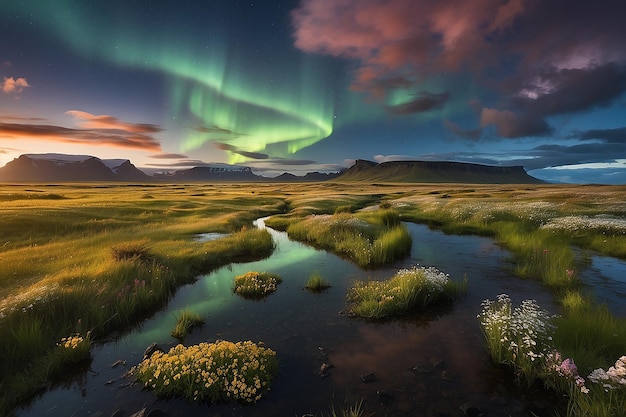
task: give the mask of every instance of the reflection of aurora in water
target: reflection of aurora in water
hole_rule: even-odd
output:
[[[481,398],[486,391],[485,403],[492,415],[509,415],[514,404],[527,403],[527,391],[497,392],[500,397],[510,395],[514,400],[505,404],[489,403],[490,393],[503,387],[501,371],[491,365],[483,346],[476,318],[482,300],[504,292],[512,294],[516,299],[535,298],[543,307],[550,308],[551,294],[535,281],[513,279],[503,268],[503,260],[509,255],[490,239],[473,236],[448,236],[419,225],[408,225],[415,243],[410,258],[382,270],[365,271],[338,257],[289,240],[285,233],[270,230],[277,245],[276,251],[267,259],[223,267],[178,290],[166,309],[145,322],[139,329],[119,338],[116,342],[94,347],[91,371],[77,385],[51,390],[17,415],[22,417],[33,416],[113,414],[118,409],[129,415],[144,407],[164,410],[168,416],[207,415],[207,407],[178,400],[159,401],[153,393],[138,386],[122,387],[128,381],[120,376],[126,371],[110,365],[121,358],[131,366],[139,362],[147,345],[155,341],[166,349],[177,342],[169,335],[175,324],[177,312],[187,307],[205,317],[205,325],[196,329],[184,340],[187,345],[218,339],[263,342],[278,353],[281,371],[267,397],[254,406],[243,408],[234,403],[211,405],[209,414],[232,416],[300,415],[327,411],[331,404],[340,405],[345,399],[350,406],[363,399],[367,411],[380,415],[412,416],[440,406],[451,416],[467,398]],[[350,318],[339,313],[344,308],[347,288],[354,279],[381,279],[391,276],[398,268],[415,263],[434,266],[458,278],[466,274],[470,284],[467,296],[452,304],[399,320],[375,323]],[[232,293],[233,277],[251,270],[275,272],[284,279],[276,292],[261,301],[246,300]],[[311,272],[317,272],[331,282],[332,287],[324,293],[312,294],[303,288]],[[416,375],[410,368],[431,362],[434,358],[443,360],[442,368],[427,374]],[[377,399],[378,389],[393,393],[396,399],[391,405],[381,405]],[[317,371],[324,360],[335,364],[328,378],[321,378]],[[373,371],[379,380],[365,385],[359,376]],[[441,379],[440,372],[445,369],[455,376],[453,381]]]

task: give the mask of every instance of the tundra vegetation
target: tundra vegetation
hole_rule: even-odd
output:
[[[568,400],[564,407],[571,414],[610,415],[624,406],[625,387],[619,378],[626,352],[626,319],[612,315],[606,306],[599,305],[583,287],[577,274],[594,252],[626,259],[626,186],[399,184],[254,184],[191,185],[70,183],[58,185],[5,185],[0,187],[0,414],[5,415],[45,385],[65,375],[69,365],[89,361],[89,346],[135,325],[165,305],[176,288],[217,267],[236,261],[263,258],[274,249],[270,233],[251,227],[253,219],[269,215],[266,225],[285,231],[293,238],[335,252],[368,269],[406,256],[412,243],[402,221],[424,223],[448,233],[490,235],[512,253],[511,265],[516,276],[541,280],[563,307],[557,317],[547,315],[531,300],[517,309],[503,300],[485,301],[479,321],[485,333],[486,344],[495,362],[507,364],[523,380],[541,380]],[[498,332],[511,332],[513,318],[531,313],[546,329],[534,341],[545,349],[515,356],[533,363],[517,363],[510,357],[511,338],[503,346],[492,345],[490,314],[506,317],[511,317]],[[205,232],[225,233],[224,238],[203,242],[195,237]],[[541,354],[544,367],[536,367],[531,357]],[[521,340],[513,340],[519,350]]]

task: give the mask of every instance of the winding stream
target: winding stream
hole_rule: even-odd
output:
[[[91,368],[72,380],[45,393],[28,406],[17,411],[19,416],[129,416],[143,408],[162,411],[168,416],[278,416],[327,415],[332,404],[337,408],[362,402],[369,414],[396,416],[436,415],[463,416],[467,406],[480,407],[491,415],[550,415],[551,398],[543,392],[518,389],[506,372],[492,365],[482,345],[482,339],[476,318],[483,299],[507,292],[515,304],[526,298],[536,299],[543,308],[556,312],[551,295],[538,282],[513,278],[508,261],[509,254],[489,238],[447,235],[422,225],[407,224],[414,241],[410,257],[387,268],[367,272],[332,254],[289,240],[286,234],[269,229],[278,247],[271,257],[260,261],[226,266],[200,278],[193,284],[180,288],[164,310],[116,341],[93,347]],[[129,380],[122,375],[140,361],[146,346],[155,341],[166,350],[177,342],[169,334],[175,325],[177,311],[188,307],[205,318],[205,325],[194,330],[185,340],[186,345],[218,339],[262,341],[279,355],[281,370],[266,398],[251,407],[234,403],[213,405],[191,404],[177,399],[160,400],[139,385],[128,386]],[[435,267],[456,279],[468,278],[468,294],[451,305],[417,316],[380,323],[371,323],[342,316],[347,288],[352,280],[365,278],[380,279],[393,275],[398,269],[417,264]],[[253,270],[275,272],[284,279],[277,292],[262,301],[245,300],[232,293],[232,281],[235,276]],[[331,282],[332,287],[319,295],[302,289],[313,271]],[[328,377],[322,378],[318,371],[323,362],[334,364]],[[369,383],[361,382],[360,375],[375,373],[376,381]],[[126,361],[126,366],[111,367],[118,360]]]

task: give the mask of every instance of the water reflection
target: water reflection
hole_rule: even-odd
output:
[[[580,277],[590,291],[596,298],[598,302],[606,304],[612,313],[622,317],[626,317],[626,283],[626,262],[615,258],[600,256],[593,256],[591,259],[591,265],[580,273]]]
[[[508,254],[489,239],[472,236],[448,236],[424,226],[409,224],[414,243],[410,257],[387,268],[365,271],[338,257],[289,240],[285,234],[269,229],[278,247],[271,257],[260,261],[224,267],[179,290],[166,309],[120,340],[94,348],[91,370],[78,385],[51,390],[17,415],[24,416],[73,416],[111,415],[118,409],[129,415],[144,407],[163,410],[170,416],[218,415],[226,416],[300,415],[327,411],[331,404],[355,403],[363,399],[366,409],[379,415],[462,415],[461,407],[468,402],[490,411],[490,416],[513,413],[545,415],[551,410],[535,408],[534,399],[523,399],[514,387],[489,384],[489,369],[495,372],[485,352],[476,318],[482,300],[508,292],[515,303],[527,298],[536,299],[543,308],[556,311],[549,294],[537,282],[514,279],[507,267]],[[119,358],[131,365],[139,362],[146,346],[156,340],[164,349],[177,343],[169,334],[175,323],[175,313],[187,307],[205,317],[205,325],[186,338],[185,345],[218,339],[262,341],[280,355],[281,371],[267,397],[255,406],[243,407],[235,403],[216,405],[196,405],[177,400],[159,400],[139,386],[125,387],[129,380],[122,377],[126,369],[110,367]],[[345,308],[345,293],[351,281],[364,278],[381,279],[390,277],[398,269],[416,264],[433,266],[457,279],[467,277],[470,283],[467,296],[436,311],[382,323],[370,323],[338,314]],[[284,279],[275,293],[260,301],[245,300],[232,293],[233,277],[251,270],[275,272]],[[303,287],[314,270],[329,281],[333,287],[321,294],[312,294]],[[323,379],[318,370],[323,363],[335,365]],[[375,373],[376,379],[368,384],[361,381],[361,375]],[[381,392],[390,395],[382,402]],[[492,400],[497,389],[497,401]]]

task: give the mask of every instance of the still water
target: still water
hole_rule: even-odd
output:
[[[230,265],[217,270],[178,290],[166,309],[116,341],[93,347],[91,368],[68,382],[47,392],[19,412],[18,416],[128,416],[144,408],[158,410],[168,416],[279,416],[328,415],[331,404],[337,408],[352,406],[361,401],[368,414],[395,416],[463,416],[471,407],[480,408],[489,415],[551,415],[554,399],[542,390],[519,389],[508,373],[491,364],[485,351],[476,318],[483,299],[507,292],[516,306],[523,299],[533,298],[544,308],[554,313],[557,309],[549,293],[536,282],[514,278],[510,270],[509,254],[490,239],[480,237],[446,235],[422,225],[406,224],[414,238],[411,256],[389,267],[367,272],[339,257],[289,240],[286,234],[269,229],[278,247],[271,257],[260,261]],[[177,342],[169,335],[175,325],[177,312],[186,307],[205,317],[205,324],[186,337],[185,345],[218,339],[261,342],[278,353],[281,369],[267,396],[254,406],[242,406],[238,404],[198,405],[175,399],[160,400],[139,385],[128,386],[130,380],[122,375],[140,361],[145,348],[154,341],[166,350]],[[342,315],[347,287],[355,279],[382,279],[392,276],[398,269],[416,264],[435,267],[456,279],[468,278],[468,294],[452,304],[419,315],[381,323],[367,322]],[[253,270],[277,273],[284,279],[276,292],[262,301],[245,300],[232,293],[233,277]],[[331,282],[332,288],[320,294],[309,293],[303,287],[313,271]],[[334,365],[327,377],[320,377],[319,370],[323,363]],[[374,382],[364,383],[359,376],[372,373],[376,376]],[[126,366],[111,367],[117,360],[126,361]]]

